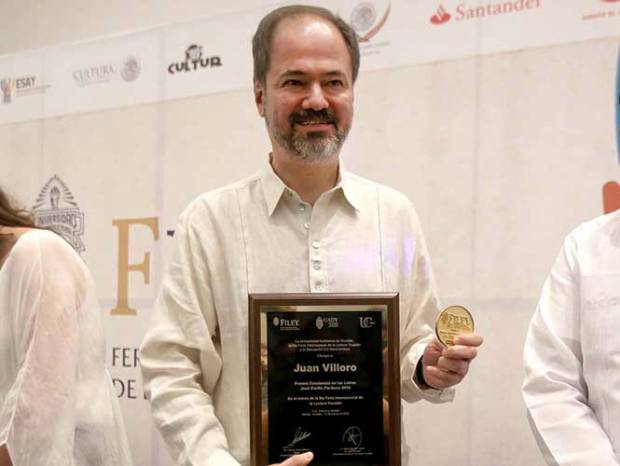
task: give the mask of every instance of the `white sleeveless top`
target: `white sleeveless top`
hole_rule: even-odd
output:
[[[71,466],[128,465],[132,463],[118,402],[105,363],[105,344],[99,309],[92,279],[82,260],[66,242],[52,232],[41,230],[32,230],[23,234],[14,245],[0,270],[0,445],[6,445],[14,464],[21,466]]]

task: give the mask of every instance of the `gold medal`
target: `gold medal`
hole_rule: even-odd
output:
[[[466,333],[472,333],[474,330],[474,321],[472,315],[465,307],[458,305],[454,305],[446,308],[438,314],[436,321],[435,328],[437,338],[445,347],[454,345],[454,338],[457,334]]]

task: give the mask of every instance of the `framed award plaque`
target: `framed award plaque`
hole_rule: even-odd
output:
[[[249,349],[251,440],[251,466],[266,466],[281,462],[292,455],[310,451],[314,454],[313,466],[400,466],[400,401],[398,293],[349,294],[249,294]]]

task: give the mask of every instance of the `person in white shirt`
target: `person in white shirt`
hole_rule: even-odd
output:
[[[35,228],[27,213],[13,209],[0,189],[0,466],[131,466],[132,462],[118,403],[105,363],[105,344],[101,318],[92,280],[86,266],[71,246],[53,232]]]
[[[525,344],[524,357],[526,374],[523,389],[523,395],[528,411],[531,427],[548,465],[603,466],[620,465],[620,339],[617,332],[620,327],[620,210],[582,224],[568,235],[544,285],[537,309],[531,321]]]
[[[258,174],[196,198],[182,214],[175,235],[175,253],[163,282],[153,321],[142,344],[141,361],[144,382],[151,401],[154,420],[179,465],[236,466],[249,464],[249,445],[247,295],[253,292],[349,292],[398,291],[400,295],[401,394],[405,400],[449,401],[453,395],[451,387],[462,380],[483,338],[475,334],[459,336],[456,345],[446,350],[434,339],[430,326],[439,310],[428,254],[414,209],[402,194],[346,172],[339,160],[339,152],[351,125],[353,110],[353,85],[359,69],[359,51],[354,31],[343,21],[321,7],[291,6],[275,10],[261,20],[253,40],[255,101],[260,116],[264,118],[272,146],[268,166]],[[293,466],[309,464],[311,453],[289,457],[282,465]]]

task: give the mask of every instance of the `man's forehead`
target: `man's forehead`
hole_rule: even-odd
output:
[[[351,58],[342,34],[335,25],[326,19],[318,16],[308,14],[289,17],[282,19],[276,28],[272,40],[269,72],[273,72],[277,67],[277,74],[285,73],[290,74],[304,72],[304,62],[308,59],[314,62],[324,61],[329,62],[329,69],[324,70],[325,73],[333,74],[340,73],[349,73],[351,66]]]
[[[302,14],[298,14],[283,18],[278,23],[274,30],[272,41],[281,33],[290,32],[302,35],[323,34],[328,35],[334,32],[339,33],[335,25],[330,21],[323,17],[307,13]]]

